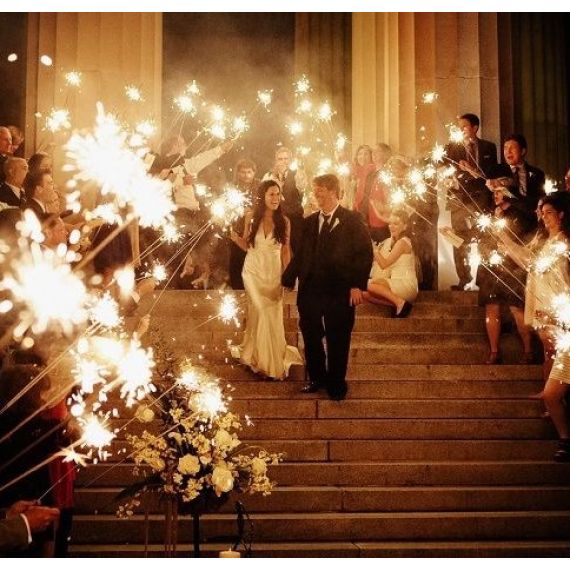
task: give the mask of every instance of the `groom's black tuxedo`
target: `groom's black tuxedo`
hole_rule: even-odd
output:
[[[285,287],[293,288],[297,277],[299,284],[297,303],[300,315],[300,327],[304,338],[307,367],[311,383],[325,386],[332,397],[344,397],[347,388],[345,380],[348,361],[351,334],[354,323],[354,307],[350,306],[350,288],[366,289],[373,258],[370,235],[360,215],[339,206],[330,221],[323,223],[323,229],[319,232],[320,213],[316,213],[305,219],[302,239],[300,248],[283,274],[282,282]],[[324,351],[323,338],[327,341],[327,356]]]

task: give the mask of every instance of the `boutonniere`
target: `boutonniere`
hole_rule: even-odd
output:
[[[534,172],[529,172],[529,178],[533,177],[534,176]]]
[[[338,218],[335,218],[335,219],[332,226],[330,231],[333,231],[340,223],[340,222]]]

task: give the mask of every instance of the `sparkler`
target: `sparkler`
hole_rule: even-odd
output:
[[[243,216],[245,212],[245,207],[249,204],[249,200],[245,193],[232,186],[226,186],[220,196],[210,204],[210,209],[214,222],[224,227],[231,225],[236,220]]]
[[[125,86],[125,93],[127,97],[130,101],[136,102],[140,102],[144,101],[144,99],[141,92],[139,88],[133,85],[129,85]]]
[[[159,283],[167,279],[167,273],[165,268],[164,265],[160,264],[156,264],[153,268],[152,272],[151,274],[154,279]]]
[[[451,125],[449,128],[449,141],[456,144],[463,143],[464,137],[463,132],[455,125]]]
[[[298,112],[308,114],[311,112],[312,108],[312,102],[308,99],[302,99],[299,104],[297,108]]]
[[[20,314],[20,324],[14,333],[21,337],[29,325],[34,333],[43,333],[49,328],[61,329],[65,334],[70,334],[75,327],[85,322],[87,317],[86,307],[87,301],[87,292],[85,286],[79,277],[72,272],[68,263],[54,252],[40,247],[37,243],[31,243],[28,251],[24,251],[18,260],[14,262],[13,266],[0,282],[0,289],[9,290],[17,301],[23,303],[25,307]]]
[[[239,322],[237,318],[239,307],[235,297],[229,294],[227,294],[222,297],[221,305],[217,316],[225,323],[232,321],[239,327]]]
[[[299,121],[295,121],[289,125],[288,129],[291,135],[295,136],[300,134],[304,131],[303,126]]]
[[[48,67],[52,66],[53,62],[52,58],[50,56],[43,54],[40,58],[40,63],[45,66]]]
[[[135,284],[135,280],[134,269],[128,265],[127,267],[122,268],[115,271],[113,276],[120,290],[122,296],[125,297],[131,294],[134,288]]]
[[[153,120],[145,120],[138,123],[135,128],[137,132],[147,138],[149,138],[156,133],[156,126]]]
[[[190,114],[193,116],[196,112],[196,108],[193,101],[191,97],[187,95],[182,95],[174,99],[174,103],[182,113]]]
[[[437,143],[436,144],[432,150],[430,156],[431,154],[431,161],[437,164],[437,163],[442,162],[446,154],[445,148],[441,145]]]
[[[544,191],[547,195],[552,193],[558,190],[557,187],[557,183],[548,177],[546,177],[544,185]]]
[[[126,399],[126,404],[128,408],[133,404],[135,400],[139,400],[156,388],[152,383],[152,370],[155,364],[152,349],[143,349],[137,339],[131,339],[128,347],[123,356],[119,361],[117,365],[117,380],[121,385],[120,397]]]
[[[260,104],[263,105],[266,110],[269,111],[269,109],[268,108],[272,101],[272,90],[267,90],[263,91],[258,91],[257,96],[257,98]]]
[[[81,85],[82,81],[82,73],[77,71],[70,71],[65,74],[65,80],[67,85],[70,86],[74,87],[78,87]]]
[[[198,95],[200,94],[200,90],[195,80],[194,79],[191,83],[186,86],[186,92],[191,94],[194,95]]]
[[[232,127],[234,139],[246,132],[249,128],[249,124],[246,117],[243,115],[237,117],[233,120]]]
[[[325,101],[319,108],[317,115],[318,119],[324,122],[329,121],[330,121],[334,113],[329,103]]]
[[[100,454],[103,448],[108,446],[115,437],[115,434],[111,432],[99,418],[95,416],[91,416],[87,419],[81,418],[79,419],[83,432],[81,440],[85,448],[85,446],[97,448]]]
[[[503,257],[496,251],[492,251],[489,257],[488,261],[489,265],[493,266],[497,266],[502,264],[503,260]]]
[[[107,290],[102,296],[96,299],[89,311],[89,317],[93,323],[109,329],[116,328],[122,323],[122,319],[119,314],[119,306]]]
[[[208,130],[212,136],[213,137],[222,140],[226,138],[226,131],[224,126],[218,123],[214,123]]]
[[[7,61],[11,63],[15,62],[18,60],[18,56],[16,53],[12,53],[7,56]]]
[[[124,132],[113,116],[105,113],[102,105],[98,102],[96,124],[92,134],[84,134],[74,133],[66,145],[67,157],[71,160],[66,170],[74,172],[74,178],[77,183],[89,181],[95,183],[101,190],[102,195],[112,195],[115,199],[118,208],[129,206],[143,227],[158,227],[170,219],[175,207],[171,197],[170,183],[148,175],[145,161],[126,144],[128,133]]]
[[[311,86],[309,81],[307,77],[303,74],[300,79],[298,79],[295,83],[295,90],[296,94],[303,94],[308,92],[311,90]]]
[[[55,109],[54,107],[46,118],[46,129],[54,133],[62,130],[71,128],[70,114],[68,109]]]
[[[422,94],[422,102],[425,104],[430,104],[434,103],[437,99],[438,97],[438,93],[433,91],[429,91]]]
[[[206,381],[200,382],[197,388],[198,391],[189,398],[190,407],[194,412],[207,415],[211,418],[228,410],[220,387],[214,380]]]

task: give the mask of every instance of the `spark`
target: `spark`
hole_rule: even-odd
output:
[[[133,85],[129,85],[125,86],[125,93],[127,97],[130,101],[136,102],[140,102],[144,101],[144,99],[141,92],[139,88]]]
[[[462,131],[456,126],[455,125],[451,125],[449,129],[449,141],[453,143],[462,143],[464,139],[464,135]]]
[[[268,110],[268,106],[271,104],[272,100],[272,91],[270,90],[267,90],[263,91],[258,91],[257,97],[260,104],[264,106],[266,110]]]
[[[187,95],[182,95],[174,99],[174,102],[180,111],[184,113],[195,114],[196,110],[194,103],[191,97]]]
[[[18,55],[15,53],[10,53],[7,57],[7,61],[11,63],[16,62],[18,59]]]
[[[145,120],[138,123],[135,128],[137,132],[144,136],[144,137],[149,138],[155,134],[156,130],[156,126],[153,120]]]
[[[303,125],[299,121],[295,121],[289,125],[288,129],[291,135],[295,136],[302,133],[303,131]]]
[[[299,112],[304,113],[310,113],[312,109],[312,102],[308,99],[304,99],[299,103],[298,110]]]
[[[175,225],[171,223],[167,223],[162,226],[163,238],[168,243],[174,243],[180,240],[182,236]]]
[[[544,191],[547,195],[557,191],[557,183],[551,179],[547,177],[546,177],[544,185]]]
[[[117,365],[117,379],[121,384],[121,398],[125,398],[127,407],[131,406],[135,400],[139,400],[149,393],[155,390],[152,381],[152,371],[155,364],[152,349],[143,349],[137,339],[131,339],[128,347],[123,356],[119,361]]]
[[[325,101],[319,108],[317,116],[322,121],[330,121],[334,113],[329,103]]]
[[[414,191],[417,196],[421,197],[425,195],[427,191],[427,187],[425,183],[422,181],[419,182],[414,185]]]
[[[104,383],[105,381],[103,374],[105,371],[98,363],[92,360],[79,357],[73,370],[73,376],[81,388],[82,392],[92,394],[95,385]],[[84,409],[84,405],[78,403],[79,409],[76,408],[74,414],[76,417],[83,414]]]
[[[167,279],[167,274],[165,266],[161,264],[157,264],[153,267],[152,272],[152,277],[159,283]]]
[[[388,171],[385,170],[380,172],[378,177],[381,182],[386,185],[390,185],[392,183],[393,177],[392,173]]]
[[[296,94],[301,94],[309,92],[311,88],[310,83],[308,79],[304,74],[300,79],[297,80],[295,84],[295,88]]]
[[[570,295],[567,293],[562,293],[555,296],[552,301],[553,306],[555,310],[557,320],[565,326],[570,326]]]
[[[390,194],[390,201],[392,205],[399,205],[404,203],[406,198],[406,194],[403,188],[399,187],[394,189],[393,189],[391,193]]]
[[[79,453],[75,451],[72,447],[68,447],[61,450],[59,453],[60,456],[64,458],[61,460],[65,463],[73,462],[77,465],[84,467],[86,467],[87,463],[88,455]]]
[[[227,409],[220,386],[214,381],[204,381],[197,387],[197,392],[190,397],[189,402],[191,409],[195,412],[205,414],[211,417],[214,417],[220,413],[225,412]]]
[[[119,287],[122,296],[126,297],[131,294],[134,288],[135,284],[135,277],[134,270],[132,266],[127,266],[120,269],[118,269],[114,272],[113,277]]]
[[[128,133],[123,130],[113,116],[105,113],[103,106],[98,102],[96,123],[92,133],[74,133],[66,145],[67,156],[70,161],[66,171],[75,171],[74,179],[77,183],[90,181],[100,188],[102,196],[112,194],[117,203],[117,207],[130,206],[134,215],[138,217],[141,226],[157,228],[171,217],[176,205],[172,202],[170,182],[150,176],[143,158],[127,145]]]
[[[493,251],[490,255],[488,261],[489,265],[493,266],[497,266],[501,264],[503,262],[503,258],[497,251]]]
[[[249,199],[245,193],[232,186],[226,186],[220,196],[214,200],[210,206],[210,210],[213,217],[214,221],[220,225],[225,226],[229,225],[239,218],[243,216],[245,212],[245,208],[249,203]]]
[[[68,109],[55,109],[54,107],[46,118],[46,128],[53,133],[57,132],[64,129],[68,129],[71,127],[70,118],[70,114]]]
[[[38,243],[43,243],[45,239],[39,219],[32,210],[26,209],[23,213],[23,219],[17,223],[17,228],[23,237],[27,237]]]
[[[570,351],[570,331],[558,330],[555,334],[555,338],[556,350],[562,352],[566,352]]]
[[[506,228],[507,226],[507,220],[504,218],[499,218],[494,221],[494,227],[497,229],[501,230]]]
[[[225,294],[222,298],[218,314],[218,316],[224,323],[228,323],[232,321],[237,325],[239,325],[239,320],[238,322],[237,316],[239,308],[235,297],[229,294]]]
[[[43,54],[40,58],[40,63],[45,66],[48,67],[52,66],[53,62],[52,58],[50,56]]]
[[[234,136],[238,136],[249,130],[249,124],[246,117],[244,115],[237,117],[233,120],[232,129],[234,132]]]
[[[425,104],[433,104],[438,97],[438,93],[433,91],[429,91],[422,94],[422,102]]]
[[[87,291],[81,279],[73,273],[69,264],[57,253],[48,249],[43,249],[34,241],[12,267],[12,273],[6,273],[0,283],[0,289],[10,290],[15,299],[23,303],[26,307],[21,314],[21,323],[30,322],[33,333],[41,333],[54,326],[59,327],[66,334],[71,333],[74,327],[85,322],[86,318]]]
[[[437,174],[437,172],[436,168],[432,165],[428,165],[424,170],[424,174],[425,178],[430,179],[434,178]]]
[[[81,85],[82,81],[82,73],[77,71],[70,71],[65,74],[65,80],[67,85],[70,86],[74,87],[78,87]]]
[[[329,158],[324,158],[319,161],[318,166],[318,170],[319,174],[323,174],[328,172],[331,170],[332,166],[332,160]]]
[[[335,145],[337,152],[340,152],[344,150],[347,143],[347,139],[346,136],[341,133],[338,133],[336,138]]]
[[[311,151],[310,147],[304,146],[299,146],[298,149],[299,154],[303,156],[307,156]]]
[[[413,168],[409,173],[408,177],[411,184],[414,185],[419,184],[423,182],[423,178],[422,174],[420,170],[416,168]]]
[[[222,140],[226,138],[226,131],[222,124],[216,123],[209,128],[209,130],[210,134],[215,138],[222,139]]]
[[[83,431],[82,440],[85,446],[94,447],[101,451],[104,447],[108,446],[115,437],[115,434],[110,431],[96,416],[92,416],[87,419],[80,418],[80,424],[82,425]]]
[[[446,152],[444,147],[441,145],[436,143],[430,154],[431,154],[431,158],[432,162],[437,163],[443,161],[444,157],[446,156]]]
[[[349,176],[350,174],[350,166],[349,164],[345,162],[345,163],[338,164],[336,168],[337,174],[340,176]]]
[[[223,109],[219,106],[214,106],[212,109],[211,113],[212,115],[212,119],[216,122],[222,121],[224,119],[225,113]]]
[[[122,320],[119,314],[119,305],[107,290],[101,297],[97,298],[89,312],[89,317],[94,324],[98,324],[106,328],[115,328],[121,324]]]
[[[481,230],[485,230],[490,228],[493,226],[493,222],[491,216],[487,214],[479,214],[476,221],[477,225]]]
[[[198,95],[200,94],[200,90],[195,80],[194,79],[191,83],[186,86],[186,92],[191,94],[194,95]]]

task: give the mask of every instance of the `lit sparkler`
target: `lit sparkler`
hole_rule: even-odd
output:
[[[556,181],[553,180],[547,177],[546,177],[544,185],[544,191],[547,195],[557,191],[557,185]]]
[[[431,161],[437,164],[443,160],[446,154],[445,148],[441,145],[436,143],[434,147],[431,152]]]
[[[426,92],[422,94],[422,102],[425,104],[430,104],[434,103],[437,99],[438,97],[438,93],[433,91],[429,91],[431,92]]]
[[[106,328],[112,329],[120,325],[122,320],[119,314],[119,306],[107,290],[102,296],[96,299],[89,311],[89,316],[92,322]]]
[[[227,226],[231,224],[236,220],[244,215],[245,211],[245,207],[250,203],[245,193],[232,186],[226,186],[220,196],[211,203],[210,210],[214,221],[220,225]]]
[[[62,130],[71,128],[70,114],[68,109],[52,109],[49,114],[46,118],[46,129],[54,133]]]
[[[10,53],[7,57],[7,61],[11,63],[13,63],[17,61],[18,59],[18,55],[15,53]]]
[[[264,91],[258,91],[257,97],[260,104],[263,105],[266,110],[270,110],[268,108],[272,101],[272,91],[270,90],[266,90]]]
[[[324,122],[326,121],[330,121],[334,113],[333,112],[332,108],[328,102],[325,102],[319,107],[317,115],[318,119]]]
[[[40,63],[45,66],[48,67],[52,66],[53,65],[53,61],[51,57],[45,54],[40,57]]]
[[[114,272],[113,276],[120,290],[122,296],[125,297],[131,294],[134,288],[135,284],[135,278],[134,269],[130,266],[128,266],[123,268],[119,269]]]
[[[338,133],[336,139],[335,143],[335,147],[337,152],[342,152],[345,148],[347,143],[347,139],[346,136],[341,133]]]
[[[82,73],[77,71],[70,71],[65,74],[65,80],[67,85],[70,86],[74,87],[78,87],[81,85],[82,81]]]
[[[222,298],[221,304],[219,309],[218,316],[224,323],[228,323],[232,320],[236,325],[239,325],[239,322],[237,318],[239,307],[235,297],[229,294],[225,294]]]
[[[119,361],[117,365],[117,379],[121,386],[120,398],[125,398],[127,407],[131,406],[135,400],[139,400],[151,392],[155,389],[152,383],[152,371],[155,364],[152,349],[143,349],[137,339],[131,339],[130,343],[122,358]]]
[[[236,117],[233,121],[232,126],[232,130],[235,138],[249,130],[249,124],[245,115],[240,115],[242,116]]]
[[[125,86],[125,93],[127,97],[130,101],[136,102],[140,102],[144,101],[144,99],[141,92],[139,88],[133,85],[129,85]]]
[[[303,125],[299,121],[295,121],[289,125],[288,129],[291,135],[295,136],[301,134],[303,131]]]
[[[138,123],[135,128],[137,132],[144,136],[144,137],[149,138],[155,134],[156,130],[156,126],[153,120],[145,120]]]
[[[493,251],[489,256],[488,260],[488,264],[492,266],[496,266],[501,265],[503,261],[503,257],[496,251]]]
[[[214,123],[209,129],[210,134],[215,138],[220,139],[222,140],[226,138],[226,131],[224,126],[218,123]]]
[[[194,95],[200,95],[200,90],[195,80],[194,79],[191,83],[186,86],[186,92],[191,94]]]
[[[83,430],[82,441],[85,447],[86,446],[97,448],[100,451],[109,445],[115,437],[115,434],[109,430],[99,418],[95,416],[92,416],[88,418],[79,420]]]
[[[458,144],[463,143],[464,139],[464,135],[462,131],[455,125],[451,125],[449,128],[449,140],[450,142]]]
[[[308,79],[304,74],[300,79],[296,81],[295,86],[295,90],[296,94],[303,94],[309,92],[311,89],[310,83]]]
[[[182,95],[174,99],[175,104],[181,112],[193,115],[196,113],[196,108],[193,101],[191,97],[187,95]]]
[[[479,228],[480,229],[484,231],[492,227],[493,226],[493,222],[491,216],[487,214],[479,214],[477,218],[476,223]]]
[[[167,274],[165,266],[161,264],[157,264],[153,267],[152,272],[152,277],[159,283],[167,279]]]

